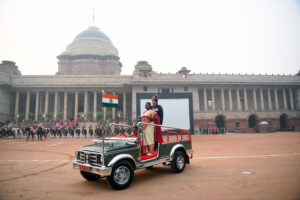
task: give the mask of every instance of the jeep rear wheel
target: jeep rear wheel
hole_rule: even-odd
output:
[[[171,163],[171,168],[173,172],[179,173],[183,171],[185,167],[185,156],[183,152],[181,151],[176,151],[174,154],[173,159]]]
[[[132,165],[127,161],[125,160],[123,160],[114,165],[114,166],[112,170],[111,176],[108,177],[108,180],[110,184],[113,188],[118,190],[125,189],[132,183],[134,176],[134,169]]]
[[[86,180],[91,181],[95,181],[99,179],[101,177],[99,175],[90,173],[84,171],[80,171],[81,174]]]

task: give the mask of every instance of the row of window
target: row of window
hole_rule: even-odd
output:
[[[170,93],[170,88],[161,88],[163,89],[159,88],[158,89],[158,93]],[[148,91],[148,86],[143,86],[143,91],[146,91],[144,92]],[[188,91],[188,86],[184,86],[184,91]],[[174,93],[174,88],[171,88],[171,93]]]

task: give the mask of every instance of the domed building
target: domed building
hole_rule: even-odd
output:
[[[109,37],[96,27],[92,26],[78,34],[61,55],[57,56],[58,62],[58,72],[54,75],[22,75],[15,62],[7,61],[0,62],[0,122],[8,120],[22,121],[31,120],[55,120],[60,119],[64,120],[75,119],[84,116],[84,120],[95,121],[110,119],[123,120],[136,120],[143,110],[145,101],[151,101],[152,94],[157,94],[159,98],[159,104],[163,105],[165,117],[163,125],[173,125],[174,120],[178,120],[174,127],[180,126],[180,121],[187,121],[186,128],[196,133],[209,133],[211,127],[218,127],[221,132],[258,132],[295,129],[300,132],[300,79],[299,72],[295,75],[213,74],[191,73],[188,68],[183,67],[175,73],[164,74],[153,71],[153,67],[146,61],[138,61],[131,75],[121,75],[121,64],[117,49],[113,44]],[[101,96],[103,91],[118,95],[118,108],[101,107],[102,100]],[[184,107],[184,111],[174,114],[173,110],[179,110]]]
[[[120,75],[122,65],[119,60],[118,51],[114,46],[108,36],[101,31],[95,26],[92,26],[77,35],[71,44],[68,45],[66,49],[62,54],[56,57],[59,59],[58,64],[58,75]]]

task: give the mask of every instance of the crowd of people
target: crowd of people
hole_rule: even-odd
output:
[[[121,125],[109,126],[109,122],[100,122],[95,125],[92,124],[80,123],[79,120],[70,120],[66,122],[59,120],[61,121],[38,122],[18,124],[9,123],[0,125],[0,138],[26,138],[26,141],[30,140],[34,141],[37,136],[38,141],[45,139],[48,137],[56,138],[57,137],[61,138],[72,137],[100,137],[108,135],[121,135],[133,137],[137,137],[139,128],[143,131],[143,136],[142,140],[143,142],[142,152],[146,155],[153,155],[154,152],[158,150],[158,144],[163,142],[162,132],[161,127],[155,125],[162,125],[163,121],[163,109],[161,105],[158,105],[158,98],[155,94],[152,98],[152,105],[149,101],[145,105],[146,111],[140,116],[138,121],[142,121],[144,126],[138,128],[137,123],[125,126]]]
[[[45,122],[39,123],[37,122],[25,124],[8,124],[0,125],[0,138],[22,138],[26,137],[26,140],[32,139],[33,141],[37,137],[38,140],[42,140],[50,136],[54,138],[57,137],[61,138],[64,137],[73,137],[71,138],[78,137],[102,137],[104,133],[104,135],[113,134],[111,135],[125,134],[130,135],[132,132],[132,127],[116,126],[112,129],[107,122],[100,122],[96,125],[90,124],[88,125],[84,123],[80,125],[79,120],[70,120],[66,122],[61,121],[49,122]]]

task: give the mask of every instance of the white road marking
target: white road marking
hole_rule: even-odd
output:
[[[56,143],[47,145],[48,146],[54,146],[62,144],[62,142],[58,142],[60,143]]]
[[[300,156],[300,153],[292,153],[290,154],[269,154],[257,155],[241,156],[221,156],[205,157],[194,157],[193,160],[196,159],[194,160],[201,159],[224,159],[241,158],[259,158],[274,157],[278,157],[295,156]]]

